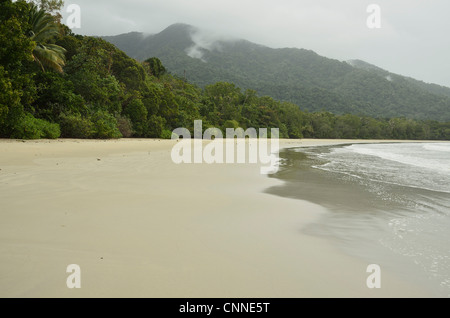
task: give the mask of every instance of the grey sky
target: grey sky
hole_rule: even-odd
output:
[[[114,35],[135,31],[150,33],[157,33],[173,23],[182,22],[212,31],[217,34],[241,38],[272,47],[295,47],[309,49],[327,57],[341,60],[361,59],[395,73],[413,77],[417,79],[450,87],[450,43],[449,39],[450,23],[448,16],[450,9],[450,1],[446,0],[272,0],[102,0],[66,0],[66,5],[77,4],[82,8],[81,27],[73,32],[89,35]],[[368,5],[374,3],[381,7],[382,29],[369,29],[365,23],[369,15],[366,11]]]

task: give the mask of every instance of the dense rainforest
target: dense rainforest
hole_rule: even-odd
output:
[[[376,118],[354,115],[336,115],[329,112],[308,112],[300,105],[278,101],[266,96],[259,96],[255,90],[243,90],[231,83],[220,82],[201,88],[167,71],[158,58],[150,56],[140,63],[103,39],[75,34],[61,22],[57,10],[63,1],[44,1],[35,2],[2,0],[0,4],[0,137],[23,139],[54,138],[118,138],[125,137],[170,138],[174,128],[183,127],[193,130],[194,120],[203,119],[203,128],[280,128],[280,136],[284,138],[322,138],[427,139],[450,140],[450,123],[402,118]]]
[[[209,34],[209,30],[202,30],[186,24],[173,24],[157,34],[130,33],[114,36],[101,37],[116,46],[132,57],[144,62],[149,56],[157,56],[172,73],[186,78],[191,82],[203,88],[217,82],[230,82],[242,88],[256,90],[260,96],[270,96],[276,100],[291,102],[310,112],[327,111],[336,114],[349,114],[379,118],[403,117],[420,120],[450,121],[450,88],[426,83],[393,73],[359,60],[341,61],[322,56],[310,50],[294,48],[272,48],[240,39],[231,39]],[[396,58],[394,51],[391,58]]]

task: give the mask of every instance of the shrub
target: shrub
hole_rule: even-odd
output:
[[[240,128],[240,127],[239,123],[235,120],[227,120],[224,124],[224,131],[227,131],[225,130],[230,128],[233,129],[237,130],[236,129]]]
[[[122,137],[122,135],[118,128],[118,124],[117,120],[114,116],[109,113],[105,111],[98,111],[91,116],[93,124],[94,131],[93,136],[94,138],[103,139],[117,139]]]
[[[132,123],[130,119],[126,117],[119,117],[117,118],[118,128],[120,132],[124,138],[128,138],[132,137],[133,134]]]
[[[75,138],[84,139],[91,138],[94,132],[93,123],[88,119],[83,117],[79,114],[62,114],[60,117],[60,124],[62,133],[62,137],[67,138]]]
[[[42,120],[38,120],[41,121],[43,125],[42,127],[43,135],[41,138],[54,139],[56,139],[60,137],[61,135],[61,130],[59,124],[55,123],[50,123]]]
[[[129,103],[124,109],[123,114],[129,117],[132,123],[133,130],[135,135],[141,137],[145,135],[146,129],[147,117],[148,113],[146,108],[144,104],[141,99],[135,99]]]
[[[61,134],[60,126],[54,123],[50,123],[44,120],[36,118],[29,113],[24,116],[20,120],[13,129],[12,138],[23,139],[41,139],[39,138],[55,139],[59,138]]]
[[[172,132],[168,130],[163,130],[161,134],[161,138],[164,139],[172,139]]]
[[[166,121],[165,119],[159,116],[153,115],[148,119],[147,125],[148,123],[148,137],[153,138],[160,138],[162,135]]]

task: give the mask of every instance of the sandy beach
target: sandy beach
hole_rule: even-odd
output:
[[[366,285],[368,263],[346,255],[327,240],[305,234],[301,231],[305,225],[318,220],[324,209],[317,204],[266,194],[264,190],[281,182],[260,174],[259,166],[250,164],[174,164],[169,156],[176,141],[122,139],[111,141],[58,140],[54,141],[0,141],[0,297],[181,297],[185,298],[208,297],[416,297],[429,296],[419,287],[384,270],[381,289],[369,289]],[[375,141],[313,140],[281,141],[281,147],[311,146]],[[81,289],[68,289],[66,267],[77,263],[81,269]]]

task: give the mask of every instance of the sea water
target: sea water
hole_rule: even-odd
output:
[[[276,176],[287,181],[283,190],[273,188],[270,192],[312,201],[328,208],[330,212],[322,221],[307,228],[306,231],[311,234],[331,237],[347,252],[400,274],[406,279],[422,284],[435,296],[450,297],[450,143],[381,143],[379,144],[354,144],[335,147],[317,147],[292,149],[283,154],[284,169]]]

